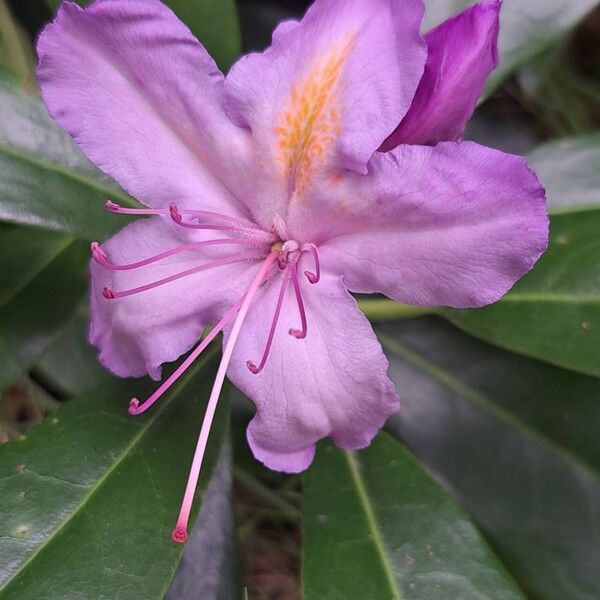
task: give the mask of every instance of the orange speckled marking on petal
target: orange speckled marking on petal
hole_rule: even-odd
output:
[[[290,188],[298,193],[303,191],[315,170],[321,166],[341,131],[340,116],[339,82],[343,66],[354,43],[354,36],[349,36],[345,41],[314,62],[299,82],[292,85],[290,96],[275,130],[277,141],[278,162],[283,166],[285,176],[290,182]]]

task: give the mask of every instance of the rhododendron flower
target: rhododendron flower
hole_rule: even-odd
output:
[[[129,412],[136,415],[149,408],[221,330],[224,334],[224,351],[203,424],[174,539],[182,542],[210,427],[225,375],[255,402],[257,411],[246,432],[254,455],[272,469],[299,473],[313,461],[316,441],[329,435],[340,448],[365,448],[400,403],[387,373],[388,363],[369,324],[349,292],[380,293],[401,302],[428,306],[479,307],[496,301],[531,268],[546,247],[548,228],[544,191],[522,158],[459,140],[488,74],[495,67],[499,3],[491,0],[475,6],[421,38],[419,30],[424,8],[421,0],[317,0],[301,21],[284,22],[276,29],[270,49],[241,58],[226,77],[175,14],[156,0],[99,0],[86,9],[66,1],[39,39],[39,78],[45,102],[53,118],[70,133],[88,157],[148,208],[133,211],[108,202],[109,211],[152,216],[132,223],[101,246],[93,243],[90,337],[103,364],[119,376],[161,375],[161,365],[191,350],[208,324],[215,327],[177,370],[145,403],[132,399]]]

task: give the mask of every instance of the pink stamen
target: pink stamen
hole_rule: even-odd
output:
[[[308,244],[302,247],[302,251],[312,251],[313,257],[315,264],[315,272],[305,271],[304,273],[307,278],[311,284],[315,284],[319,282],[321,274],[320,267],[320,263],[317,249],[314,244]]]
[[[136,288],[119,291],[114,291],[110,285],[104,287],[103,294],[106,299],[116,299],[125,297],[150,290],[163,285],[191,275],[199,272],[242,261],[263,258],[265,254],[251,253],[245,253],[236,255],[223,259],[210,262],[181,272]]]
[[[128,409],[129,414],[136,416],[145,412],[154,404],[158,401],[161,396],[178,380],[189,367],[200,355],[211,342],[222,330],[235,315],[239,311],[245,296],[242,296],[235,304],[213,328],[197,347],[173,373],[170,377],[163,382],[160,386],[142,405],[137,398],[131,398]]]
[[[111,212],[124,215],[153,215],[166,214],[164,209],[151,209],[145,208],[141,209],[135,208],[129,208],[123,207],[109,200],[105,201],[105,209]]]
[[[296,298],[300,314],[302,330],[294,329],[289,329],[289,334],[299,339],[305,338],[307,334],[307,321],[305,309],[301,291],[297,271],[297,261],[295,261],[290,264],[290,268],[292,273],[292,280]]]
[[[201,428],[185,491],[180,511],[176,525],[171,534],[173,541],[177,543],[184,543],[188,538],[187,528],[193,500],[208,440],[210,430],[230,360],[242,326],[250,306],[259,288],[265,279],[271,266],[279,256],[279,251],[272,251],[263,262],[261,267],[244,298],[242,305],[233,324],[229,338],[225,347],[208,403],[206,413]]]
[[[251,245],[255,243],[252,240],[246,239],[228,238],[230,239],[218,239],[186,244],[142,260],[137,262],[123,265],[115,265],[109,262],[106,254],[97,242],[91,242],[92,255],[95,261],[107,269],[116,271],[125,270],[130,270],[145,266],[182,252],[209,246],[233,244]]]
[[[169,205],[169,212],[173,221],[180,226],[191,229],[200,230],[211,230],[242,233],[249,234],[254,237],[262,237],[265,241],[270,242],[274,241],[274,235],[261,229],[253,222],[209,212],[196,210],[181,210],[174,202]],[[198,219],[198,224],[183,220],[183,215],[187,215],[194,219]],[[207,219],[207,222],[202,222],[202,219]],[[219,223],[219,221],[225,221],[225,223]]]
[[[274,315],[265,348],[258,368],[253,361],[248,360],[246,364],[248,369],[254,374],[257,374],[262,371],[267,361],[279,318],[283,302],[290,277],[290,271],[286,270],[283,276],[282,284],[281,285]]]

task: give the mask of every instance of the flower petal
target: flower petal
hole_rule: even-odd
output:
[[[302,239],[302,232],[320,230],[321,236],[319,251],[322,264],[343,274],[348,288],[356,292],[380,292],[405,303],[430,306],[476,307],[492,303],[504,295],[520,277],[529,271],[546,248],[548,236],[548,220],[544,190],[524,159],[469,142],[443,142],[434,147],[402,145],[390,153],[376,155],[370,165],[370,174],[364,177],[346,173],[297,209],[296,218],[289,221],[288,226],[298,239]]]
[[[104,286],[109,285],[115,290],[130,289],[153,282],[230,254],[244,252],[243,248],[219,247],[215,249],[187,251],[136,269],[124,271],[111,271],[92,261],[90,342],[100,349],[100,361],[118,376],[141,376],[147,373],[156,379],[160,379],[160,364],[175,360],[190,349],[198,340],[205,326],[213,324],[243,295],[257,271],[259,264],[246,261],[199,272],[153,289],[122,298],[106,299],[102,294]],[[159,217],[135,221],[101,246],[110,261],[118,265],[129,264],[158,254],[190,241],[177,237],[169,223]]]
[[[221,164],[226,153],[225,141],[231,147],[242,133],[225,115],[221,102],[223,77],[210,56],[172,12],[157,0],[98,0],[85,9],[70,2],[63,2],[54,21],[43,30],[37,46],[39,57],[38,75],[45,103],[54,119],[70,133],[88,157],[99,167],[114,178],[131,194],[148,206],[165,206],[171,202],[229,214],[243,212],[243,208],[220,179],[226,176]]]
[[[252,131],[256,163],[261,171],[261,180],[256,181],[254,194],[265,202],[264,215],[276,213],[285,218],[285,208],[291,193],[301,194],[307,182],[320,167],[333,162],[345,168],[364,173],[369,159],[402,118],[408,109],[423,71],[426,50],[418,30],[424,9],[421,0],[317,0],[300,23],[284,22],[274,33],[272,46],[261,54],[251,54],[240,59],[227,76],[224,95],[227,112],[236,123]]]
[[[482,92],[487,78],[497,65],[498,61],[497,43],[499,27],[499,15],[501,4],[500,0],[489,0],[469,8],[457,16],[446,21],[424,36],[429,50],[425,71],[410,109],[397,129],[383,145],[382,150],[387,151],[402,143],[413,144],[434,145],[441,141],[453,141],[461,138],[467,122],[473,113],[476,103]]]
[[[313,459],[316,441],[330,435],[335,443],[346,449],[358,449],[367,446],[390,415],[398,411],[399,405],[394,387],[387,375],[388,363],[368,322],[338,276],[324,273],[319,283],[312,285],[303,277],[301,284],[307,311],[308,327],[306,339],[297,339],[289,334],[289,328],[298,328],[299,318],[295,298],[290,286],[265,369],[256,375],[246,368],[246,361],[260,359],[282,279],[276,276],[267,283],[254,303],[243,327],[228,372],[229,378],[256,404],[257,412],[248,429],[248,440],[256,458],[272,469],[288,472],[298,472],[306,469]]]

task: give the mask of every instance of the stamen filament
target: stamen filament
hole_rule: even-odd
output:
[[[302,330],[294,329],[290,329],[289,334],[299,339],[305,338],[307,334],[307,321],[305,309],[301,291],[297,271],[297,261],[295,261],[290,264],[290,268],[292,273],[292,280],[301,320]]]
[[[261,236],[267,241],[273,241],[273,235],[261,229],[253,222],[209,212],[196,210],[181,210],[174,202],[169,205],[169,212],[172,219],[175,223],[185,228],[200,230],[211,230],[233,232],[242,232],[250,234],[253,236]],[[195,223],[183,220],[183,215],[189,215],[198,220],[199,222]],[[204,217],[218,221],[223,220],[226,224],[215,222],[200,222]]]
[[[104,287],[103,294],[106,299],[116,299],[125,297],[146,291],[180,279],[199,272],[242,261],[262,258],[264,254],[253,253],[237,254],[224,259],[214,261],[195,267],[139,287],[120,291],[114,291],[110,285]]]
[[[262,371],[267,361],[279,318],[285,294],[290,278],[290,271],[286,270],[283,276],[275,311],[265,348],[258,368],[253,361],[248,360],[246,364],[248,369],[254,374],[257,374]]]
[[[163,209],[155,209],[143,208],[143,209],[123,207],[109,200],[105,201],[105,209],[111,212],[124,215],[153,215],[166,214],[166,211]]]
[[[312,252],[315,264],[315,272],[305,271],[304,273],[307,278],[311,284],[315,284],[319,282],[321,274],[320,267],[320,263],[317,249],[314,244],[307,244],[301,249],[304,251],[310,251]]]
[[[276,251],[272,251],[263,262],[261,267],[244,298],[242,305],[236,317],[220,363],[209,399],[205,416],[201,428],[185,491],[180,511],[176,525],[171,534],[173,541],[183,544],[188,538],[187,528],[193,500],[208,440],[210,430],[230,360],[242,326],[250,306],[259,288],[265,279],[271,266],[280,254]]]
[[[253,245],[254,241],[247,239],[227,238],[229,239],[217,239],[185,244],[134,263],[122,265],[115,265],[109,262],[106,254],[100,246],[98,242],[92,242],[91,247],[93,257],[96,262],[107,269],[116,271],[136,269],[159,261],[182,252],[197,249],[208,246],[234,244]]]
[[[212,329],[196,348],[172,374],[160,386],[142,405],[137,398],[131,398],[128,409],[129,414],[136,416],[145,412],[175,383],[221,331],[239,310],[243,302],[245,296],[242,296],[224,316]]]

